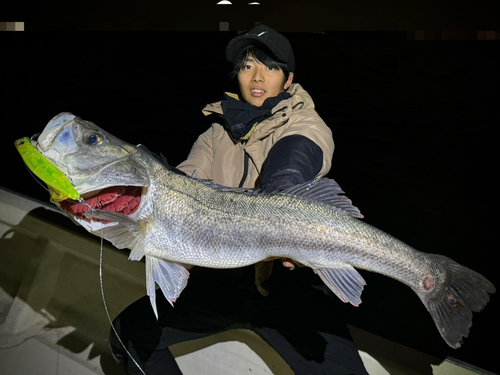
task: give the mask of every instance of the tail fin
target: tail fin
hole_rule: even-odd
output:
[[[446,257],[434,254],[428,254],[436,264],[440,264],[442,268],[447,271],[442,285],[436,284],[432,292],[415,291],[422,301],[431,315],[439,331],[443,338],[451,347],[456,348],[461,347],[462,337],[468,337],[469,328],[472,326],[472,312],[478,312],[482,310],[489,301],[489,293],[495,293],[496,290],[493,284],[480,274],[466,267],[461,265]]]

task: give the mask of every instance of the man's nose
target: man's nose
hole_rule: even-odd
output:
[[[261,69],[255,69],[254,72],[252,79],[252,81],[257,82],[263,82],[264,80],[264,76],[260,70]]]

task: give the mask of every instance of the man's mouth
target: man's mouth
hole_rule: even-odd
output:
[[[141,200],[142,187],[134,186],[114,186],[91,193],[87,194],[83,197],[84,202],[80,202],[72,200],[66,200],[59,203],[62,210],[66,212],[88,220],[92,220],[82,215],[92,209],[97,209],[121,213],[127,215],[133,214],[139,207]]]
[[[259,89],[252,89],[251,91],[251,95],[254,97],[260,97],[264,95],[265,94],[265,90]]]

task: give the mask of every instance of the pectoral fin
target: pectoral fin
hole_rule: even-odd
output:
[[[123,214],[110,211],[96,210],[87,211],[84,216],[97,220],[110,221],[108,222],[118,223],[115,225],[107,226],[101,229],[102,236],[111,242],[116,247],[119,249],[127,248],[132,250],[129,259],[132,260],[140,260],[144,255],[144,224],[135,221]]]
[[[159,285],[165,297],[172,306],[187,284],[187,281],[189,277],[189,271],[181,265],[165,261],[161,259],[149,256],[146,256],[146,282],[147,294],[149,295],[151,304],[156,317],[158,318],[158,314],[156,305],[155,282]]]
[[[314,272],[319,275],[322,280],[336,296],[344,302],[348,302],[357,307],[361,302],[361,295],[363,288],[366,283],[362,276],[358,272],[355,268],[348,264],[344,264],[339,267],[332,269],[314,269]]]

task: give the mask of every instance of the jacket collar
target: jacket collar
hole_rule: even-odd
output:
[[[256,139],[261,139],[272,133],[275,129],[283,124],[290,116],[286,116],[284,119],[280,114],[284,114],[284,112],[288,112],[289,114],[298,109],[303,109],[314,110],[314,103],[310,95],[304,90],[300,84],[295,83],[287,90],[291,96],[287,99],[281,101],[271,109],[271,117],[264,120],[252,131],[251,138]],[[218,102],[207,104],[202,111],[204,115],[217,114],[224,117],[221,101]],[[238,97],[236,94],[230,94],[234,97]]]
[[[276,105],[290,97],[289,91],[283,91],[278,96],[266,99],[263,105],[258,107],[242,101],[228,93],[224,93],[225,99],[221,103],[227,125],[234,139],[238,141],[244,141],[248,140],[257,126],[268,118],[272,116],[273,114],[272,110]]]

